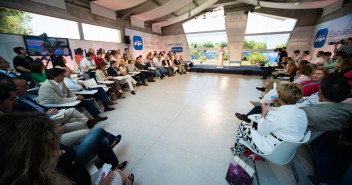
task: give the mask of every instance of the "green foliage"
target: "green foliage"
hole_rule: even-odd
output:
[[[205,41],[202,45],[203,48],[214,48],[214,44],[210,41],[206,42]]]
[[[282,43],[282,44],[276,46],[276,48],[281,48],[286,47],[286,44]]]
[[[202,63],[206,61],[207,60],[206,56],[203,55],[199,57],[198,60],[200,60],[200,63]]]
[[[196,43],[194,42],[190,43],[190,48],[220,48],[222,46],[226,47],[228,46],[226,41],[222,41],[218,43],[214,44],[213,42],[209,41],[207,42],[200,43]]]
[[[0,33],[22,34],[29,34],[33,33],[32,28],[28,25],[30,22],[32,18],[25,12],[5,8],[1,7],[0,10],[0,25],[1,23],[0,29]]]
[[[228,46],[226,41],[222,41],[220,42],[215,44],[216,49],[217,48],[220,48],[221,46],[226,47]]]
[[[268,62],[268,58],[261,53],[257,52],[254,52],[250,54],[247,58],[247,60],[251,62],[251,64],[256,64],[261,63],[259,64],[264,64]]]
[[[202,46],[198,43],[192,43],[194,42],[190,43],[192,49],[193,48],[202,48],[199,46]]]
[[[250,40],[249,43],[246,39],[244,42],[243,49],[255,49],[253,50],[267,49],[267,47],[266,43],[260,42],[255,42],[254,40]]]

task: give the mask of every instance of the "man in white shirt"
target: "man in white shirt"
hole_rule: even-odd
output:
[[[86,55],[86,57],[81,60],[80,63],[80,67],[82,71],[86,71],[90,69],[95,69],[97,67],[94,60],[93,59],[93,54],[88,52]]]
[[[71,78],[71,74],[70,71],[66,70],[65,69],[65,74],[64,83],[68,89],[72,92],[76,92],[84,90],[98,90],[97,94],[101,100],[104,107],[104,111],[107,111],[114,110],[114,108],[110,108],[109,105],[113,105],[117,103],[115,102],[110,101],[110,100],[107,94],[103,88],[101,87],[90,88],[88,89],[86,88],[83,82],[76,80]],[[90,95],[86,94],[85,95],[86,97],[91,98],[95,98],[95,94]]]
[[[316,57],[309,62],[315,64],[317,64],[315,65],[322,66],[324,63],[324,51],[319,51],[316,53]]]
[[[301,57],[300,50],[295,50],[293,53],[292,57],[297,63],[299,61]]]
[[[153,63],[154,61],[155,66],[157,69],[158,70],[159,70],[161,74],[168,74],[169,78],[171,76],[171,72],[163,67],[162,63],[159,58],[159,55],[157,54],[155,54],[153,58]]]

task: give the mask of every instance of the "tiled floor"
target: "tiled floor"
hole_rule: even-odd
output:
[[[135,96],[128,94],[126,99],[118,100],[115,111],[105,113],[110,119],[98,125],[115,134],[122,134],[122,142],[114,149],[120,161],[128,160],[129,164],[124,172],[135,174],[135,185],[226,185],[225,177],[228,165],[233,157],[229,149],[233,144],[233,139],[239,122],[234,116],[235,112],[247,113],[252,107],[248,100],[257,99],[260,95],[259,91],[255,90],[255,86],[262,86],[264,82],[257,76],[229,75],[198,73],[189,73],[189,74],[158,80],[147,87],[137,87]],[[295,184],[294,178],[289,166],[278,167],[268,162],[258,164],[260,180],[262,185],[286,185]],[[307,184],[306,175],[312,173],[311,158],[307,147],[301,147],[295,158],[296,166],[303,184]]]

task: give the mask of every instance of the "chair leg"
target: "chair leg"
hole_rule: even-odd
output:
[[[293,161],[291,161],[291,166],[294,176],[295,176],[296,184],[299,185],[300,180],[298,174],[297,175],[297,170],[296,169]]]
[[[254,158],[252,161],[254,165],[256,178],[257,180],[257,185],[261,185],[260,184],[258,173],[255,162]]]

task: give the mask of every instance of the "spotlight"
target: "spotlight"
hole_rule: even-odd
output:
[[[206,19],[206,15],[204,13],[203,18],[204,19]]]
[[[254,12],[254,8],[253,8],[249,10],[252,14]]]
[[[246,10],[245,9],[244,14],[248,14],[249,12],[250,11]]]
[[[195,19],[199,18],[197,17],[199,16],[195,16]]]

